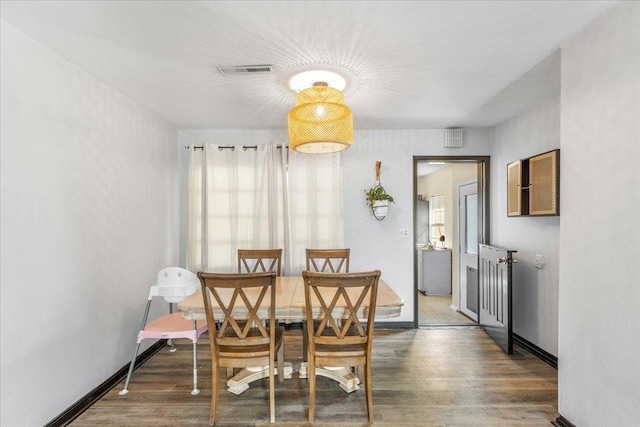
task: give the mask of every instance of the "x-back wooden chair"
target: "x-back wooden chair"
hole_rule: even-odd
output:
[[[349,263],[350,251],[349,247],[344,249],[306,249],[306,270],[308,271],[333,273],[344,272],[349,272]],[[303,344],[304,360],[307,360],[306,350],[308,345],[308,339],[305,325],[303,325]]]
[[[235,274],[220,274],[199,272],[197,275],[201,283],[207,320],[210,330],[210,342],[212,357],[212,391],[210,417],[210,426],[215,423],[217,412],[220,376],[219,367],[242,368],[268,365],[269,375],[269,408],[271,424],[275,422],[275,395],[274,366],[277,359],[278,371],[278,380],[282,382],[284,375],[284,366],[283,343],[284,328],[278,326],[275,318],[276,272],[266,272]],[[262,323],[263,319],[269,319],[268,323]],[[218,321],[219,327],[215,328]]]
[[[277,276],[281,276],[281,263],[282,249],[238,249],[238,273],[248,273],[270,271],[275,271]]]
[[[364,366],[364,378],[367,410],[369,422],[373,421],[371,360],[376,300],[380,271],[375,271],[352,273],[335,273],[303,272],[306,307],[306,323],[308,339],[308,376],[310,385],[308,421],[313,424],[315,413],[316,375],[316,367]],[[361,321],[366,318],[366,325]],[[320,308],[314,310],[314,306]]]
[[[349,272],[349,261],[350,249],[306,249],[306,271],[327,272],[333,273],[344,272]]]

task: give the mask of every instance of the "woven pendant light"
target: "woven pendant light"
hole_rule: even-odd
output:
[[[343,104],[343,95],[341,91],[330,87],[325,83],[319,82],[300,92],[296,95],[296,105],[289,113],[288,119],[289,141],[290,148],[302,153],[329,153],[343,151],[351,146],[353,139],[353,119],[351,109]]]

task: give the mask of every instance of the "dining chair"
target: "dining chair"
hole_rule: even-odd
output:
[[[281,265],[282,249],[238,249],[238,273],[248,273],[270,271],[275,271],[277,276],[281,276]]]
[[[349,272],[349,264],[350,248],[343,249],[306,249],[306,271],[339,273],[340,272]],[[307,361],[307,354],[306,350],[308,346],[308,342],[306,320],[303,320],[303,360]],[[302,375],[306,378],[306,368],[302,366]]]
[[[308,349],[309,407],[308,422],[313,424],[315,412],[316,378],[316,367],[364,366],[364,378],[367,410],[369,422],[373,422],[371,359],[373,339],[374,321],[378,283],[381,274],[379,270],[365,272],[349,273],[326,273],[303,271],[306,308],[305,307],[307,332],[309,341]],[[361,322],[366,318],[366,323]]]
[[[306,270],[308,271],[337,273],[340,272],[349,272],[349,261],[350,249],[306,249]]]
[[[198,272],[201,285],[207,321],[210,326],[209,336],[212,356],[212,385],[210,419],[210,426],[215,423],[218,405],[220,368],[245,368],[259,366],[268,366],[269,376],[269,410],[271,423],[275,423],[275,399],[274,366],[277,360],[278,380],[282,382],[284,375],[284,363],[283,344],[284,328],[278,326],[275,317],[276,271],[265,272],[230,274],[221,274]],[[268,322],[262,323],[265,318]],[[219,325],[216,330],[216,321]]]
[[[199,281],[196,275],[189,271],[178,267],[168,267],[159,271],[157,275],[157,283],[151,286],[149,293],[141,327],[137,337],[137,343],[125,382],[123,390],[118,393],[122,395],[128,394],[128,387],[134,368],[141,342],[145,339],[167,339],[171,347],[171,353],[176,351],[174,340],[180,338],[186,338],[191,340],[193,344],[193,386],[192,395],[200,394],[197,385],[197,340],[208,328],[206,320],[188,320],[183,318],[181,312],[173,313],[172,304],[178,303],[198,289]],[[151,304],[154,297],[162,297],[169,305],[169,313],[146,324]]]

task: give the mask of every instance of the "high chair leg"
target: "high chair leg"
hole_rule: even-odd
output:
[[[135,364],[140,345],[140,342],[138,342],[135,349],[132,361],[131,361],[130,365],[124,386],[123,390],[119,391],[119,395],[126,395],[128,392],[128,387],[130,380]]]
[[[200,393],[200,391],[197,387],[197,342],[195,339],[193,342],[193,389],[191,392],[192,395],[196,395]],[[194,335],[196,334],[197,326],[197,321],[193,320]]]
[[[126,395],[128,392],[128,386],[135,364],[141,341],[140,340],[140,334],[138,338],[132,361],[131,361],[127,376],[124,387],[119,393],[121,395]],[[150,307],[152,301],[152,297],[150,296],[147,302],[142,322],[140,329],[141,333],[143,331],[146,324],[147,319]]]

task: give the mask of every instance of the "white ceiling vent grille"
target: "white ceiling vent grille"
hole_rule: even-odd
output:
[[[268,73],[273,71],[273,65],[242,65],[238,66],[221,66],[217,68],[220,73],[224,75],[238,74],[251,73]]]
[[[458,148],[462,147],[463,129],[444,129],[444,135],[443,144],[445,148]]]

